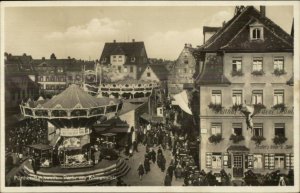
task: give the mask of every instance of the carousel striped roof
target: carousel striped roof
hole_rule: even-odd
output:
[[[71,85],[64,91],[55,97],[54,97],[48,101],[40,105],[44,108],[62,108],[66,109],[81,108],[91,108],[108,105],[114,104],[118,104],[119,100],[117,99],[102,97],[104,98],[97,98],[90,95],[77,85],[73,84],[74,85]]]

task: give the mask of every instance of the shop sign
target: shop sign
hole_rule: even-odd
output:
[[[257,114],[264,115],[283,115],[287,114],[288,115],[293,115],[294,113],[294,109],[292,108],[288,108],[290,109],[286,109],[283,111],[271,109],[263,109]],[[228,115],[237,115],[235,114],[243,115],[240,111],[236,111],[231,108],[224,108],[218,112],[214,112],[215,114]],[[213,112],[212,109],[211,111]]]
[[[293,145],[256,145],[255,149],[266,150],[270,150],[283,149],[287,149],[285,150],[289,149],[293,149]]]
[[[89,129],[83,128],[62,128],[61,131],[61,136],[81,136],[89,133]]]

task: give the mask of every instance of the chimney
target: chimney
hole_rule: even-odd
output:
[[[265,6],[260,6],[260,11],[261,17],[265,17],[266,15],[266,10]]]
[[[132,42],[135,42],[135,39],[132,39]]]
[[[45,61],[45,57],[42,57],[42,61]]]
[[[222,26],[223,28],[225,26],[226,22],[227,21],[223,21]]]
[[[113,43],[116,43],[116,40],[113,40]]]

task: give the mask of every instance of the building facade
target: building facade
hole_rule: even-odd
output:
[[[278,170],[282,173],[286,173],[294,167],[293,158],[294,143],[293,138],[293,80],[293,38],[270,20],[266,16],[264,7],[259,11],[250,5],[241,10],[199,49],[200,55],[204,56],[203,67],[197,82],[200,92],[200,120],[201,140],[200,161],[201,169],[218,173],[223,169],[231,174],[234,180],[244,177],[244,172],[250,169],[255,173],[265,173]],[[250,128],[246,122],[246,116],[241,111],[246,105],[254,107],[255,113],[252,119],[254,128]]]
[[[103,66],[107,66],[114,70],[115,74],[124,77],[130,77],[134,79],[139,79],[140,76],[148,63],[148,59],[145,47],[144,42],[136,42],[133,38],[132,42],[116,42],[115,40],[111,43],[105,43],[100,59],[100,64]]]

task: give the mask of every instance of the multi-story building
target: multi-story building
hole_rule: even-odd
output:
[[[239,10],[230,21],[229,21],[199,48],[198,54],[202,70],[196,82],[200,91],[200,120],[201,140],[200,161],[201,169],[218,173],[222,169],[230,173],[233,179],[241,178],[246,170],[250,169],[255,173],[266,173],[276,170],[285,173],[294,167],[293,158],[294,143],[293,138],[293,62],[293,38],[266,16],[265,6],[259,12],[253,5]],[[253,128],[248,128],[245,115],[240,110],[244,105],[254,106],[256,113],[253,117]]]
[[[67,59],[57,59],[53,53],[48,60],[44,58],[41,59],[33,59],[32,64],[37,72],[38,74],[38,82],[41,86],[41,91],[43,95],[51,97],[52,96],[58,94],[67,88],[71,84],[81,84],[83,81],[83,77],[84,75],[83,70],[85,65],[90,66],[94,66],[94,62],[89,62],[68,57]]]
[[[145,47],[144,42],[136,42],[133,38],[132,42],[116,42],[115,40],[111,43],[105,43],[100,59],[100,64],[103,66],[107,66],[112,67],[116,74],[120,74],[125,77],[130,77],[134,79],[138,79],[146,67],[148,63],[148,59]]]
[[[170,95],[173,95],[178,93],[182,91],[185,87],[189,85],[192,86],[194,82],[194,77],[196,65],[196,60],[193,54],[194,50],[194,49],[191,44],[185,44],[185,46],[178,58],[175,62],[173,66],[170,71],[170,74],[168,78],[168,91]]]
[[[19,105],[22,101],[26,101],[30,99],[35,101],[39,96],[39,86],[36,77],[37,75],[33,67],[30,63],[32,57],[25,54],[21,56],[17,56],[5,53],[5,58],[5,125],[15,124],[19,120],[20,116],[18,116],[20,113]]]

